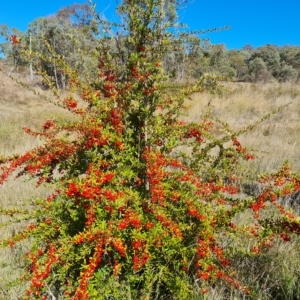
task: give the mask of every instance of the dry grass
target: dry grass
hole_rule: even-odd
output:
[[[227,91],[221,96],[212,96],[206,93],[194,95],[189,114],[189,118],[194,121],[199,120],[206,110],[209,103],[213,116],[227,122],[234,129],[241,129],[250,124],[254,123],[271,111],[287,103],[291,103],[286,109],[268,119],[251,131],[240,136],[240,140],[244,146],[246,146],[253,150],[257,158],[251,166],[254,172],[258,173],[277,170],[287,159],[292,165],[294,171],[300,172],[300,159],[299,155],[300,143],[300,124],[299,120],[300,116],[300,86],[296,85],[275,83],[267,84],[233,83],[226,85]]]
[[[17,245],[13,249],[8,248],[0,249],[0,300],[12,300],[23,299],[22,295],[27,286],[19,283],[18,280],[22,274],[24,265],[24,255],[29,248],[29,242],[25,242]],[[29,180],[21,179],[11,179],[1,187],[0,207],[24,209],[29,208],[32,200],[38,198],[42,198],[49,193],[49,188],[43,187],[36,188],[35,181]],[[26,223],[22,221],[0,229],[0,235],[2,239],[8,238],[20,232]],[[0,216],[0,224],[9,220],[9,217]]]
[[[10,155],[27,151],[42,143],[41,139],[25,134],[22,128],[28,127],[34,130],[40,130],[45,120],[54,118],[59,122],[68,121],[73,118],[72,114],[67,111],[44,100],[19,85],[0,71],[0,155]],[[24,263],[24,254],[28,248],[28,244],[23,244],[18,246],[13,249],[0,249],[0,300],[12,300],[23,299],[22,295],[26,287],[24,284],[14,283],[22,273],[22,267]],[[36,188],[34,180],[27,180],[23,179],[11,179],[1,187],[0,202],[0,207],[11,208],[21,208],[29,204],[31,200],[44,197],[48,194],[50,189],[46,187],[42,187]],[[24,224],[22,222],[0,229],[0,237],[6,238],[20,231]],[[42,91],[40,87],[34,83],[30,82],[28,77],[24,74],[13,74],[15,78],[33,86],[38,92],[46,93],[47,97],[53,97],[50,92]],[[8,219],[0,215],[0,224],[8,220]],[[0,64],[2,71],[6,67]]]
[[[257,160],[250,165],[254,173],[263,172],[277,169],[288,159],[292,164],[295,171],[300,171],[300,159],[299,154],[300,141],[299,137],[300,129],[300,87],[296,85],[280,84],[275,83],[262,85],[258,84],[231,83],[226,85],[227,89],[222,96],[212,96],[206,93],[194,95],[192,100],[188,118],[193,121],[199,121],[205,112],[209,102],[214,117],[224,120],[235,129],[240,129],[258,120],[273,109],[290,102],[292,103],[287,109],[265,121],[252,131],[240,137],[244,145],[252,148],[257,156]],[[296,266],[300,264],[299,249],[299,240],[289,244],[281,243],[268,254],[255,258],[239,253],[233,263],[237,268],[237,276],[246,282],[255,292],[255,296],[247,297],[234,290],[224,286],[218,286],[208,294],[206,299],[300,299],[300,293],[297,282],[299,278]],[[39,139],[28,136],[22,130],[23,126],[38,130],[46,119],[70,120],[70,114],[59,108],[41,99],[12,81],[7,77],[0,73],[0,155],[9,155],[26,151],[41,143]],[[8,283],[13,282],[22,271],[22,256],[28,245],[25,245],[12,249],[0,250],[0,300],[14,300],[21,299],[25,288],[25,285],[8,286]],[[45,196],[49,191],[48,187],[36,189],[33,181],[12,180],[1,187],[0,206],[6,207],[13,206],[22,207],[31,199]],[[10,236],[21,229],[22,223],[0,230],[1,237]],[[274,298],[274,293],[278,289],[278,298]],[[6,220],[2,217],[1,221]]]
[[[40,143],[40,139],[24,134],[23,127],[28,127],[34,130],[40,130],[45,120],[54,118],[59,122],[71,120],[73,116],[71,113],[51,103],[19,85],[3,73],[0,71],[0,155],[10,155],[14,153],[22,153],[32,148]],[[50,91],[44,91],[35,83],[31,83],[28,76],[20,74],[12,74],[17,80],[21,80],[34,88],[37,92],[41,93],[50,99],[54,97]]]

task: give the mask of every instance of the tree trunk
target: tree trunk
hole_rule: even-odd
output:
[[[61,89],[60,88],[58,80],[56,66],[54,66],[54,74],[56,86],[57,90]]]

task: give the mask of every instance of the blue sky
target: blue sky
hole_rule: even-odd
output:
[[[213,44],[224,43],[228,49],[239,49],[246,44],[250,44],[256,47],[264,45],[268,43],[280,46],[289,45],[295,45],[300,46],[300,0],[253,0],[249,1],[241,0],[216,0],[212,1],[204,0],[192,0],[190,3],[185,5],[179,12],[179,21],[188,24],[191,30],[198,29],[209,29],[227,26],[232,26],[229,30],[212,33],[203,35],[203,38],[209,38]],[[61,8],[76,3],[84,3],[80,0],[16,0],[12,1],[4,0],[0,0],[0,24],[6,24],[10,27],[16,27],[23,31],[27,29],[28,24],[36,18],[53,14]],[[107,18],[116,20],[114,13],[116,0],[94,0],[97,6],[99,12],[103,12]]]

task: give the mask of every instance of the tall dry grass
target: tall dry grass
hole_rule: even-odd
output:
[[[240,83],[230,83],[225,85],[225,90],[222,96],[213,96],[207,93],[195,94],[191,104],[190,102],[189,118],[194,121],[200,120],[209,105],[213,116],[227,122],[232,128],[238,130],[261,119],[265,115],[277,108],[288,103],[292,103],[287,108],[268,119],[251,131],[244,134],[239,138],[243,145],[251,149],[256,156],[256,160],[252,163],[251,168],[257,173],[277,170],[287,159],[292,165],[294,171],[300,172],[300,158],[299,154],[300,144],[300,85],[294,84],[282,84],[276,83],[262,84]]]

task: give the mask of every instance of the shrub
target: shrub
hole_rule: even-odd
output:
[[[169,26],[176,19],[160,1],[123,1],[118,10],[124,19],[126,51],[116,47],[110,48],[111,40],[107,38],[107,22],[99,22],[104,28],[104,37],[99,40],[98,53],[98,77],[91,83],[82,82],[74,71],[70,70],[60,57],[55,58],[57,65],[68,75],[73,86],[88,106],[84,106],[70,95],[59,103],[81,119],[60,126],[53,120],[46,120],[39,132],[25,129],[27,133],[44,138],[45,144],[24,154],[2,159],[1,184],[16,170],[19,175],[27,174],[37,178],[37,184],[53,184],[55,190],[45,199],[37,199],[30,211],[0,209],[2,213],[18,220],[23,212],[29,223],[23,231],[5,242],[11,246],[24,239],[30,239],[32,246],[26,257],[27,266],[24,279],[31,284],[24,299],[47,299],[52,296],[58,299],[187,299],[205,294],[220,280],[244,293],[252,293],[234,275],[230,262],[232,252],[229,245],[222,243],[225,237],[251,240],[251,248],[236,249],[252,255],[265,251],[278,237],[287,242],[293,233],[300,233],[299,220],[277,202],[277,196],[293,192],[300,188],[300,178],[292,174],[288,165],[273,174],[267,174],[261,178],[266,187],[257,197],[243,198],[236,181],[244,175],[239,169],[240,161],[254,158],[238,141],[237,136],[253,127],[248,127],[236,133],[225,123],[210,120],[208,112],[201,123],[183,122],[183,116],[187,98],[193,93],[206,89],[214,91],[218,89],[217,77],[204,75],[196,83],[182,87],[171,84],[161,66],[161,57],[185,37],[171,36]],[[235,218],[245,212],[250,212],[249,222],[239,224]]]

